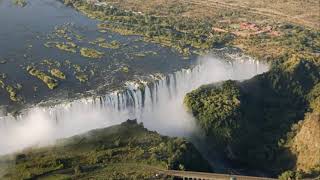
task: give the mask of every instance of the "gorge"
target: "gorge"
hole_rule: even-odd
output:
[[[320,61],[319,0],[275,0],[271,2],[251,0],[228,1],[218,0],[133,0],[0,0],[0,63],[0,179],[117,179],[174,179],[171,175],[158,172],[198,173],[203,172],[225,174],[229,180],[229,175],[262,176],[287,180],[320,177]]]

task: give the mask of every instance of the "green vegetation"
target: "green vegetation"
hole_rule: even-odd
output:
[[[53,41],[49,41],[45,43],[44,46],[48,48],[52,48],[55,47],[61,50],[73,53],[76,53],[77,51],[77,45],[73,42],[64,42],[64,43]]]
[[[286,171],[279,176],[279,180],[283,180],[296,179],[302,179],[302,174],[294,172],[295,171],[289,171],[291,170],[287,171]]]
[[[22,84],[18,83],[14,86],[19,90],[21,90],[23,88]]]
[[[314,112],[319,113],[320,113],[320,82],[316,84],[310,92],[307,97],[308,102],[310,102],[310,107]]]
[[[115,40],[110,43],[104,42],[99,43],[99,46],[103,48],[116,49],[120,48],[120,43],[117,41]]]
[[[64,25],[62,26],[56,26],[55,29],[54,34],[57,36],[61,38],[63,38],[68,41],[72,41],[71,33],[72,34],[73,34],[68,28],[68,26]]]
[[[92,58],[97,58],[95,59],[99,58],[102,58],[104,54],[104,53],[98,51],[93,49],[87,48],[81,48],[80,51],[81,55],[85,57]]]
[[[83,73],[77,73],[76,75],[76,79],[77,79],[82,83],[84,83],[88,81],[88,75],[87,75]]]
[[[25,7],[27,5],[27,1],[25,0],[12,0],[13,4],[14,4],[21,7]]]
[[[78,64],[74,64],[72,63],[68,60],[66,60],[64,64],[71,70],[73,70],[73,75],[74,73],[75,79],[76,79],[82,83],[84,83],[88,81],[89,80],[89,76],[88,73],[89,73],[87,68],[88,68],[87,66],[83,67],[82,67]],[[92,70],[91,68],[90,72],[93,77],[95,73],[93,68]]]
[[[0,87],[3,88],[5,87],[4,81],[0,79]]]
[[[198,89],[191,92],[187,94],[184,102],[186,105],[192,112],[198,120],[199,123],[204,130],[206,134],[211,136],[214,138],[213,142],[218,143],[226,143],[232,141],[234,138],[234,131],[239,128],[239,124],[241,116],[240,111],[240,91],[236,84],[236,82],[232,81],[228,81],[220,85],[209,85],[203,86]]]
[[[320,114],[315,111],[312,113],[307,113],[304,118],[304,119],[295,124],[291,127],[291,131],[287,135],[288,142],[284,146],[286,147],[293,153],[296,159],[296,164],[298,171],[294,172],[304,176],[307,175],[311,177],[319,174],[320,170],[320,159],[317,157],[320,157],[319,145],[320,145]]]
[[[0,73],[0,78],[2,79],[6,79],[7,78],[7,74],[5,73]]]
[[[97,24],[100,30],[110,30],[125,35],[143,35],[143,40],[163,44],[161,45],[172,47],[185,56],[189,56],[191,52],[202,54],[213,48],[228,46],[233,46],[241,48],[246,53],[262,60],[276,60],[294,54],[301,54],[308,56],[316,57],[320,43],[320,32],[313,29],[307,29],[303,27],[284,22],[275,23],[270,19],[266,19],[255,14],[241,13],[241,7],[239,11],[233,10],[224,10],[218,9],[218,11],[213,13],[209,12],[210,16],[198,15],[202,13],[193,13],[193,11],[202,11],[208,7],[196,9],[191,8],[198,5],[191,5],[180,6],[192,12],[187,12],[187,17],[181,16],[174,13],[168,13],[166,16],[162,15],[162,11],[166,11],[166,5],[168,10],[178,5],[174,2],[166,4],[161,4],[161,10],[156,8],[149,3],[143,2],[152,6],[145,9],[147,11],[153,11],[145,14],[122,9],[118,4],[126,6],[128,2],[120,1],[109,6],[98,6],[84,1],[70,0],[64,0],[65,4],[72,5],[79,10],[93,18],[109,22]],[[319,57],[315,59],[319,64]],[[141,7],[137,6],[133,9],[138,9]],[[247,27],[242,26],[247,23]],[[244,20],[249,19],[248,23]]]
[[[1,64],[6,64],[8,62],[6,60],[2,60],[1,58],[0,63]]]
[[[19,101],[19,97],[17,96],[17,92],[16,91],[12,86],[8,85],[7,87],[6,85],[6,89],[9,95],[10,100],[14,102],[15,102]]]
[[[77,64],[73,64],[72,66],[75,70],[75,72],[82,72],[81,66]]]
[[[57,46],[55,45],[59,43],[58,42],[48,41],[49,42],[45,42],[44,45],[45,47],[50,48]]]
[[[76,53],[76,51],[77,45],[75,43],[71,42],[67,42],[65,43],[58,43],[55,45],[58,49],[63,50],[69,52]]]
[[[297,154],[290,150],[290,145],[296,134],[292,128],[299,120],[303,119],[305,113],[314,112],[318,112],[317,100],[319,97],[318,84],[320,81],[320,66],[315,65],[312,61],[302,58],[293,56],[282,64],[275,66],[268,72],[241,83],[227,81],[220,85],[214,85],[204,86],[188,94],[185,99],[186,105],[193,113],[206,134],[210,143],[215,144],[222,140],[223,151],[227,153],[228,158],[246,164],[253,168],[259,167],[273,174],[278,174],[285,170],[303,170],[304,173],[309,173],[310,168],[312,169],[320,165],[318,160],[311,158],[314,154],[314,151],[298,150],[303,148],[298,148],[302,143],[296,144],[296,149],[303,153]],[[310,139],[309,142],[304,142],[304,147],[313,148],[312,144],[318,143],[316,139]],[[296,164],[296,156],[298,156],[299,164]],[[301,163],[308,160],[308,165]],[[311,172],[315,175],[320,173],[320,172]],[[303,165],[309,168],[302,168]],[[312,132],[317,133],[317,129]],[[304,157],[300,160],[300,156]]]
[[[233,39],[232,35],[212,35],[212,24],[209,22],[204,22],[194,21],[190,19],[159,16],[152,16],[139,14],[128,11],[122,10],[118,8],[109,6],[101,7],[90,4],[83,1],[69,0],[64,0],[65,4],[73,5],[76,8],[90,17],[102,20],[107,20],[113,23],[107,23],[109,24],[102,23],[97,26],[101,30],[105,30],[109,29],[115,32],[117,32],[123,35],[143,35],[145,41],[149,41],[162,44],[162,45],[172,47],[181,53],[186,56],[190,55],[190,51],[193,49],[207,50],[217,46],[225,45]]]
[[[101,37],[99,37],[93,41],[88,42],[91,44],[95,44],[94,45],[98,43],[105,43],[106,39]]]
[[[6,91],[8,94],[9,99],[13,102],[22,102],[22,97],[18,95],[18,91],[22,89],[22,85],[18,83],[14,86],[8,84],[8,83],[6,84],[5,80],[7,77],[8,76],[4,73],[0,73],[0,88]]]
[[[39,70],[34,67],[30,66],[28,66],[27,69],[28,73],[33,76],[36,77],[42,81],[47,85],[49,89],[53,89],[57,87],[58,85],[58,81],[55,79],[51,77],[45,73]]]
[[[126,67],[122,67],[121,70],[121,71],[125,73],[129,73],[129,67],[125,66]]]
[[[61,63],[59,61],[50,59],[44,59],[41,63],[41,65],[44,65],[50,67],[57,67],[57,68],[61,67]]]
[[[8,166],[4,179],[40,179],[44,178],[61,179],[102,179],[106,178],[111,179],[165,179],[165,177],[156,177],[158,169],[180,169],[206,171],[210,170],[208,163],[204,160],[194,146],[183,139],[164,137],[154,132],[149,131],[135,121],[128,121],[118,125],[107,128],[90,131],[86,134],[76,136],[66,139],[59,140],[55,146],[37,149],[27,150],[18,154],[0,157],[0,167],[4,166]]]
[[[50,74],[51,72],[51,75],[60,79],[65,80],[66,79],[66,75],[58,69],[51,69]]]

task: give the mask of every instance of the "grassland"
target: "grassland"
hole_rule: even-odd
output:
[[[293,0],[289,1],[283,0],[273,0],[269,1],[265,0],[261,0],[257,1],[253,0],[244,0],[236,1],[232,0],[228,1],[218,0],[192,0],[188,1],[184,0],[154,0],[145,2],[144,0],[131,1],[112,0],[107,2],[120,8],[154,15],[165,16],[177,14],[181,16],[199,19],[202,19],[216,17],[220,14],[236,12],[241,12],[240,18],[255,16],[260,16],[267,20],[276,19],[283,22],[290,22],[309,27],[319,29],[320,27],[320,16],[319,12],[320,2],[316,0]]]

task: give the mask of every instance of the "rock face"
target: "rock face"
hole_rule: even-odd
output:
[[[306,116],[306,119],[300,123],[299,124],[300,127],[296,135],[293,139],[293,144],[292,142],[291,149],[292,151],[295,155],[297,159],[296,160],[296,169],[301,170],[305,172],[310,172],[308,171],[318,168],[319,170],[320,166],[320,114],[318,113],[314,113]]]

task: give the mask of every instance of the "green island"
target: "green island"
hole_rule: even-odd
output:
[[[71,42],[67,42],[65,43],[58,43],[56,44],[56,48],[61,49],[59,50],[63,50],[69,52],[76,53],[76,51],[77,45],[75,43]]]
[[[64,80],[66,79],[66,75],[61,71],[58,69],[51,69],[50,74],[51,72],[51,75],[57,78]]]
[[[57,87],[58,85],[58,81],[45,73],[39,70],[32,66],[28,66],[26,69],[29,74],[39,79],[45,83],[49,89],[53,89]]]
[[[23,99],[19,94],[18,96],[18,91],[21,90],[22,86],[21,84],[11,85],[10,84],[5,82],[7,78],[7,75],[4,73],[0,73],[0,89],[1,89],[5,90],[8,95],[9,98],[12,102],[19,103],[23,101]]]
[[[17,101],[16,94],[16,93],[13,87],[11,86],[7,86],[6,89],[9,94],[10,99],[13,101]]]
[[[120,43],[118,41],[114,40],[114,41],[109,42],[111,43],[103,42],[99,43],[99,46],[103,48],[116,49],[120,48]]]
[[[93,41],[88,42],[91,44],[95,44],[94,45],[98,43],[102,43],[106,42],[106,39],[102,37],[99,37],[97,38]]]
[[[71,42],[59,42],[53,41],[49,41],[45,43],[44,42],[44,46],[48,48],[52,48],[54,47],[60,49],[60,50],[72,53],[76,53],[77,51],[77,45],[73,42],[69,41]]]
[[[95,49],[85,48],[81,48],[80,51],[81,55],[85,57],[90,58],[98,59],[103,57],[104,53],[96,50]]]
[[[43,59],[41,63],[39,64],[44,65],[45,65],[51,68],[51,67],[55,67],[58,68],[62,66],[60,62],[56,60],[50,59]]]
[[[125,66],[121,68],[121,71],[125,73],[129,73],[130,69],[129,71],[129,67]]]
[[[1,78],[0,81],[0,87],[3,88],[5,87],[5,84],[3,80]]]
[[[16,5],[21,7],[25,7],[27,5],[27,1],[25,0],[12,0],[12,3]]]
[[[192,144],[181,138],[169,138],[148,130],[134,120],[129,120],[121,124],[102,129],[94,130],[82,135],[78,135],[67,139],[62,139],[58,141],[56,145],[42,148],[26,150],[16,154],[1,157],[0,163],[0,167],[7,167],[6,173],[2,179],[103,179],[107,177],[109,179],[173,179],[169,177],[156,176],[159,169],[197,170],[202,171],[206,171],[210,170],[209,164],[202,157]]]
[[[88,75],[82,72],[78,73],[77,73],[75,77],[77,78],[75,79],[77,79],[82,83],[84,83],[88,81],[89,80]]]

